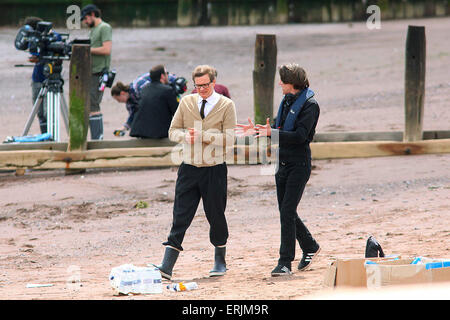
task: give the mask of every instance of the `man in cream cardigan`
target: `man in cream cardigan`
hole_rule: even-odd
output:
[[[228,229],[225,213],[227,197],[227,171],[226,160],[228,156],[232,157],[233,153],[231,148],[234,144],[234,129],[236,125],[236,112],[234,102],[230,99],[214,91],[216,71],[212,66],[200,65],[192,72],[192,78],[198,93],[188,95],[183,97],[169,127],[169,139],[183,145],[183,160],[178,170],[178,177],[176,182],[173,212],[173,223],[167,241],[163,243],[166,247],[162,263],[158,267],[163,277],[170,280],[172,276],[172,271],[180,252],[183,251],[182,244],[185,234],[193,219],[201,198],[210,229],[209,235],[211,244],[215,247],[214,260],[214,267],[210,272],[210,276],[223,276],[226,271],[225,253],[228,236]]]

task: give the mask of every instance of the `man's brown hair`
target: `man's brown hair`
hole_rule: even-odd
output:
[[[290,64],[282,65],[279,70],[280,78],[283,83],[288,84],[292,84],[294,87],[294,89],[302,90],[305,88],[309,87],[309,81],[306,73],[304,69],[297,64],[293,63]]]
[[[128,92],[129,92],[130,86],[128,85],[126,85],[121,82],[117,82],[111,89],[111,96],[119,96],[121,92],[121,91]]]
[[[216,73],[217,75],[216,69],[211,66],[207,65],[198,65],[194,70],[192,74],[192,79],[194,82],[195,84],[195,79],[196,77],[200,77],[206,74],[208,75],[211,82],[216,78]]]

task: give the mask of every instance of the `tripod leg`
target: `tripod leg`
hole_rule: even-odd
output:
[[[54,122],[53,102],[54,94],[53,92],[49,91],[47,93],[47,132],[50,133],[53,140],[55,139],[53,122]]]
[[[47,88],[42,86],[33,106],[32,111],[27,121],[23,131],[22,136],[26,136],[28,133],[32,123],[37,113],[39,108],[41,105],[43,101],[43,97],[45,96],[47,92]]]
[[[61,95],[58,91],[55,95],[54,100],[54,109],[55,113],[54,117],[55,121],[55,141],[60,141],[60,101]]]

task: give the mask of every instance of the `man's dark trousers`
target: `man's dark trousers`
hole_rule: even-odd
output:
[[[280,257],[278,263],[281,265],[291,267],[291,263],[295,257],[295,250],[296,240],[298,241],[303,252],[309,252],[316,247],[316,243],[306,226],[302,222],[297,213],[297,207],[301,199],[305,187],[311,173],[311,162],[306,160],[298,162],[280,162],[278,170],[275,176],[277,191],[277,196],[280,214],[281,234]]]
[[[173,211],[173,224],[167,241],[162,244],[171,246],[179,250],[183,250],[181,245],[183,241],[186,231],[190,225],[194,217],[199,204],[200,199],[202,199],[206,217],[210,226],[210,242],[215,246],[222,246],[226,244],[228,237],[228,228],[225,216],[225,212],[227,197],[227,167],[225,163],[209,167],[196,167],[188,164],[182,163],[178,170],[178,176],[175,189],[175,197]]]

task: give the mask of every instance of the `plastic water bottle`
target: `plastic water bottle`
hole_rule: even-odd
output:
[[[181,282],[179,283],[172,284],[167,286],[167,290],[168,289],[172,291],[178,291],[176,292],[183,291],[188,291],[193,290],[198,288],[198,286],[196,282],[192,282],[186,283]]]
[[[141,268],[139,271],[139,278],[141,282],[140,293],[144,294],[155,293],[162,293],[162,279],[160,271],[158,269],[154,268],[144,267],[146,268]]]
[[[156,268],[142,267],[136,267],[130,264],[126,264],[112,269],[109,277],[111,285],[118,293],[125,294],[131,294],[129,293],[137,294],[162,293],[162,278],[160,272]]]
[[[139,271],[134,268],[129,272],[131,284],[131,293],[137,293],[135,294],[141,293],[141,280],[139,276]]]
[[[124,269],[124,271],[123,269],[119,278],[118,276],[118,289],[119,293],[127,294],[131,293],[133,289],[132,286],[132,280],[131,271],[126,269]]]

